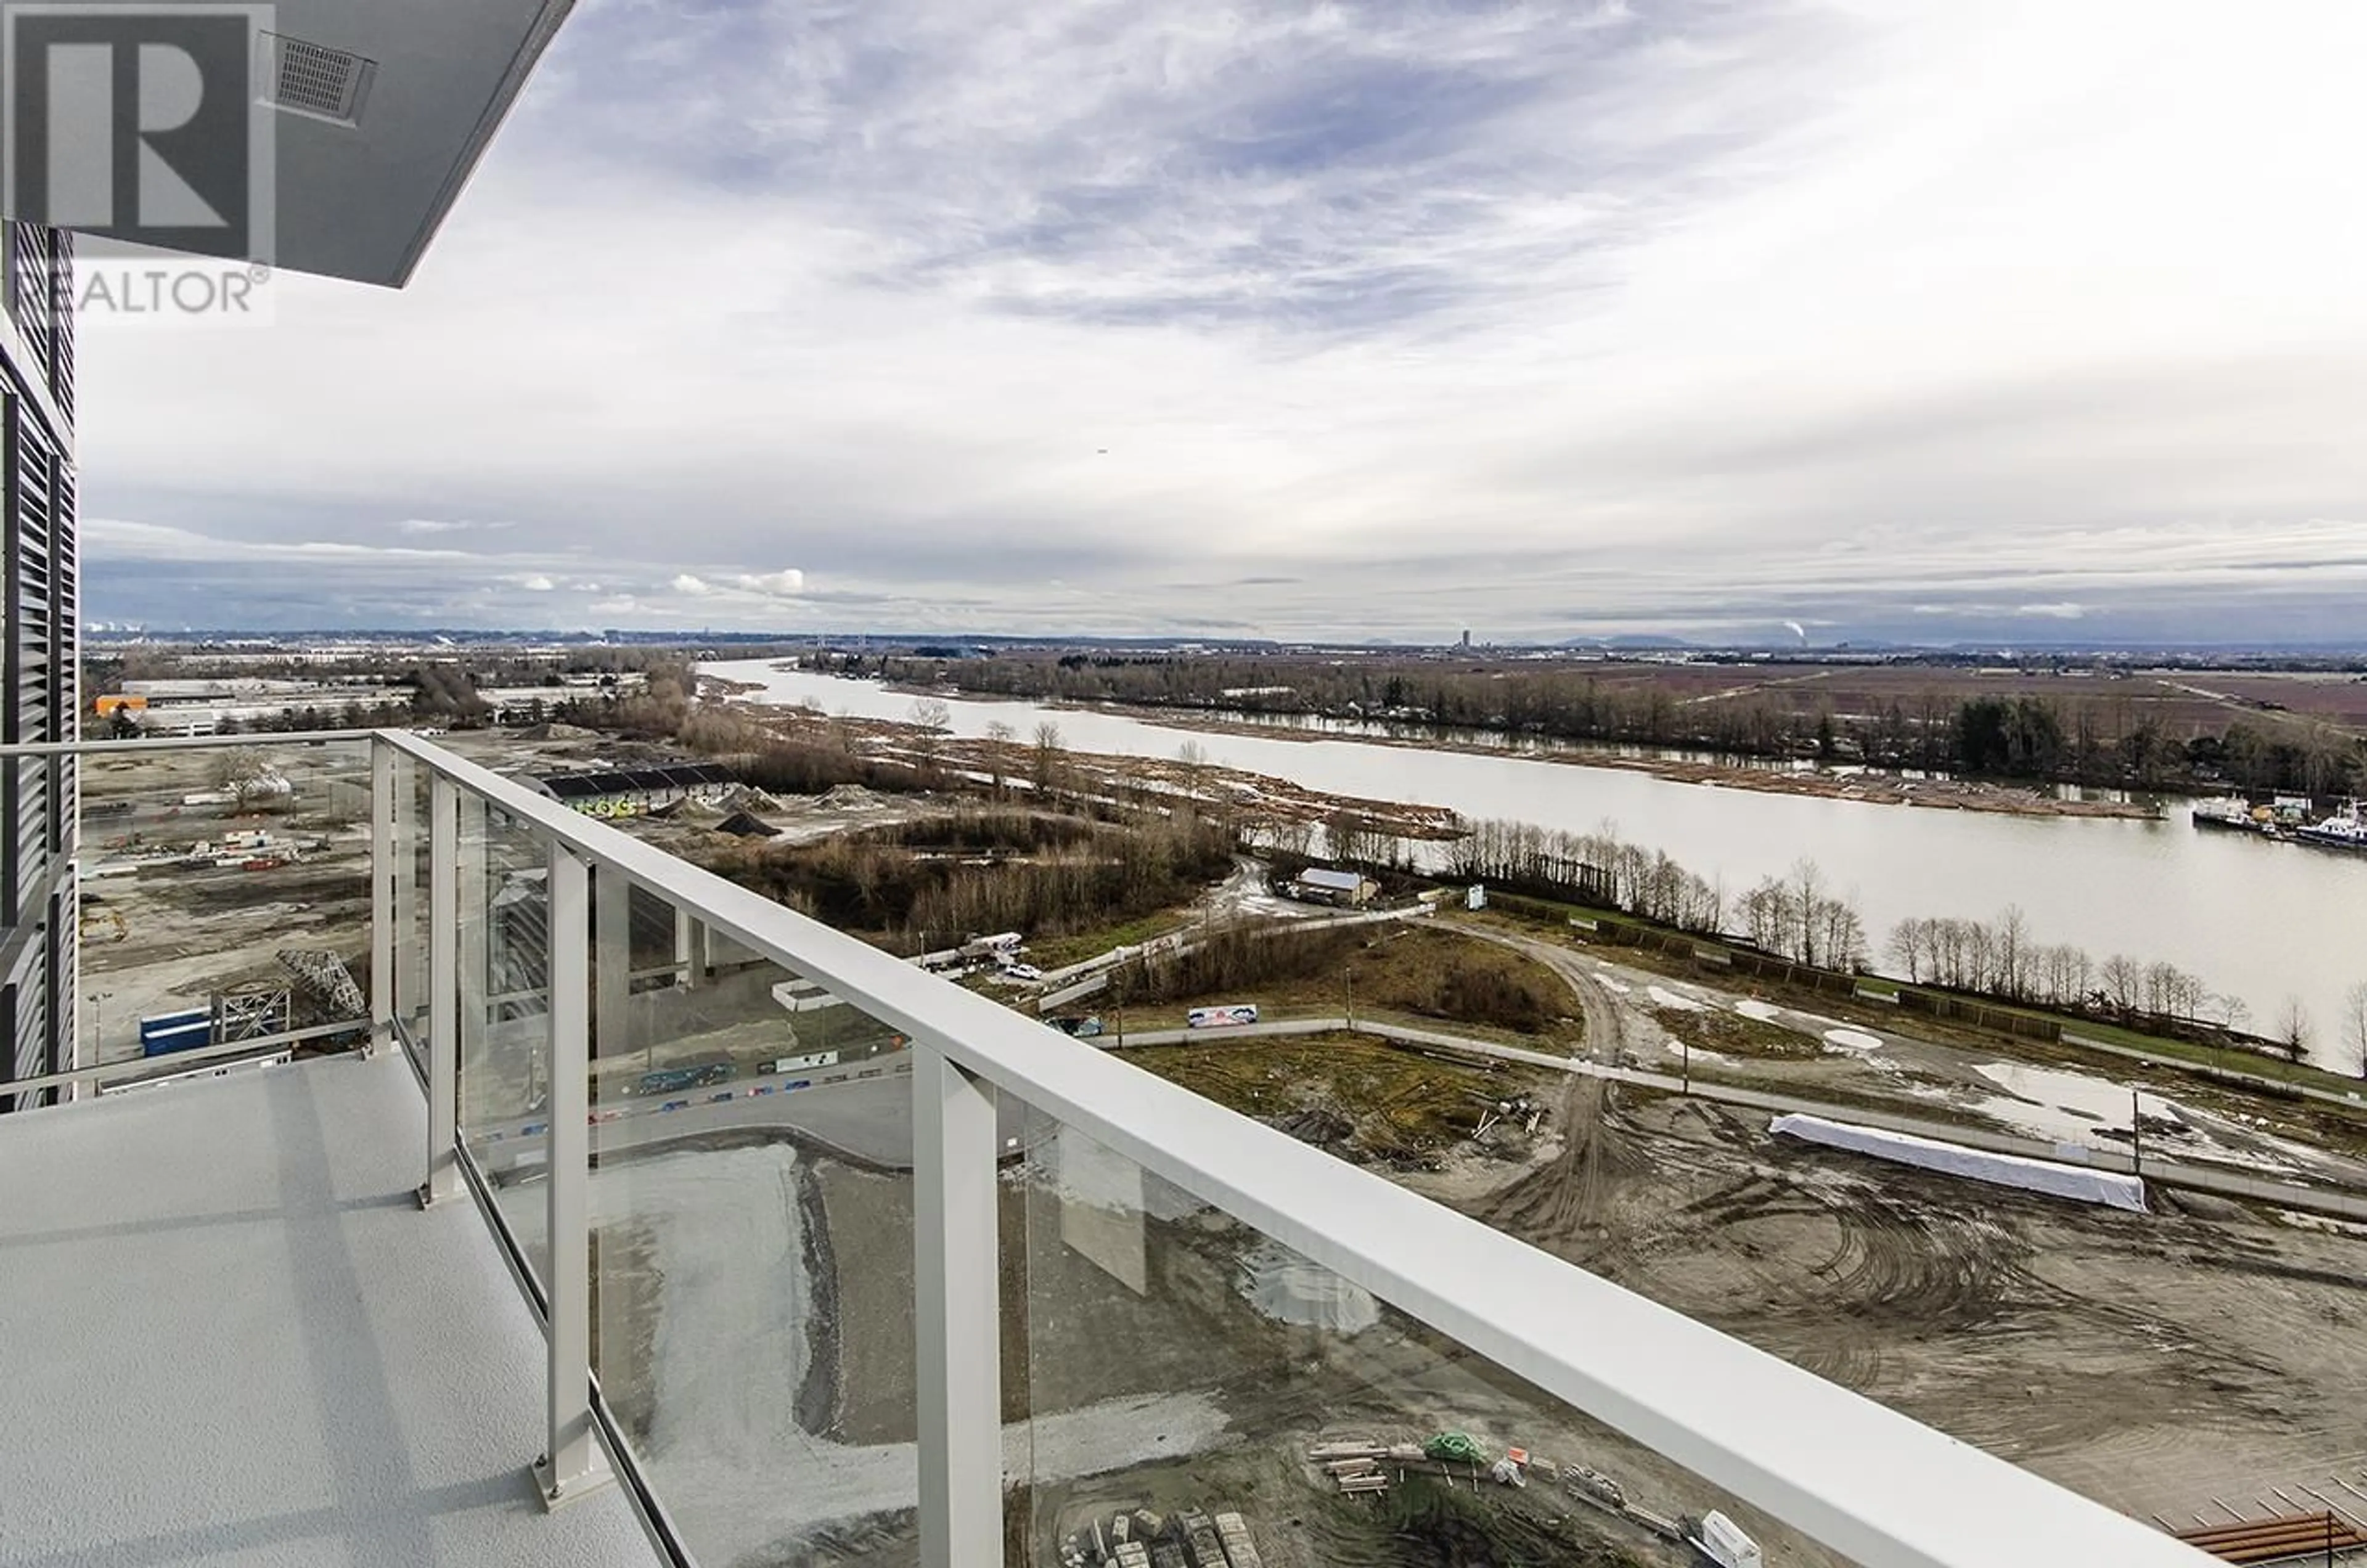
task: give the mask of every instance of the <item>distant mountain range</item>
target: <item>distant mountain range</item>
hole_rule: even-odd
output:
[[[264,631],[243,628],[165,629],[99,625],[85,628],[84,642],[94,648],[148,642],[234,644],[289,648],[332,644],[460,645],[553,644],[687,645],[715,649],[791,646],[938,651],[947,657],[991,649],[1103,649],[1137,651],[1196,649],[1269,652],[1312,649],[1412,654],[1465,652],[1459,643],[1376,637],[1286,638],[1229,635],[1134,637],[842,631],[824,634],[623,629],[344,628]],[[1874,638],[1809,644],[1787,637],[1706,642],[1664,634],[1632,633],[1605,637],[1572,637],[1551,642],[1501,641],[1473,645],[1472,654],[1597,649],[1607,652],[1792,655],[1820,659],[1842,655],[1976,657],[2250,657],[2350,660],[2367,658],[2367,642],[2253,642],[2016,641],[1973,639],[1943,643],[1908,643]]]

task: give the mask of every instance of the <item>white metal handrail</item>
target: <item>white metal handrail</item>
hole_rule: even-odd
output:
[[[1022,1099],[1725,1489],[1872,1568],[2005,1568],[2046,1562],[2191,1568],[2201,1554],[2163,1534],[2037,1476],[1041,1025],[409,734],[389,733],[388,743],[599,867],[614,871],[909,1035],[928,1054]],[[915,1063],[921,1128],[943,1120],[929,1105],[948,1088],[925,1060]]]
[[[602,888],[629,882],[909,1035],[914,1043],[917,1317],[921,1331],[923,1562],[931,1566],[1000,1562],[1001,1438],[994,1383],[994,1226],[988,1222],[995,1152],[986,1085],[1009,1092],[1729,1492],[1869,1568],[2018,1568],[2033,1562],[2109,1562],[2125,1568],[2188,1568],[2209,1560],[2167,1535],[1004,1009],[405,732],[379,731],[374,775],[383,792],[398,754],[535,832],[548,845],[561,902],[550,922],[554,954],[585,941],[573,864],[593,869]],[[581,994],[554,1009],[553,1077],[583,1082]],[[564,1357],[554,1303],[552,1374],[555,1431],[567,1377],[581,1395],[580,1356]],[[392,940],[384,866],[374,878],[379,949]],[[373,1012],[384,1025],[390,988],[374,964]],[[240,737],[246,745],[362,737],[344,731],[326,737]],[[381,844],[391,843],[390,804],[382,795],[375,814]],[[448,1051],[449,1031],[433,1031],[432,1046]]]

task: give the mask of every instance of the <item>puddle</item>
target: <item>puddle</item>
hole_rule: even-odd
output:
[[[2107,1081],[2061,1070],[2009,1063],[1980,1064],[1975,1070],[2014,1098],[1988,1098],[1979,1102],[1979,1109],[2001,1121],[2046,1137],[2073,1142],[2086,1141],[2106,1125],[2127,1129],[2132,1104],[2130,1089]],[[2139,1091],[2135,1105],[2142,1115],[2185,1122],[2187,1114],[2180,1106],[2157,1095]]]

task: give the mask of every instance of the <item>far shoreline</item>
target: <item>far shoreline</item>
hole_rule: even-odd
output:
[[[1625,757],[1589,750],[1586,744],[1543,738],[1539,749],[1527,750],[1445,738],[1330,734],[1301,724],[1267,724],[1155,706],[975,693],[896,682],[871,682],[883,690],[912,697],[949,701],[1016,703],[1045,709],[1107,714],[1172,730],[1308,743],[1332,741],[1492,757],[1642,773],[1667,782],[1873,805],[1967,811],[2031,818],[2166,821],[2163,807],[2135,800],[2065,800],[2020,784],[1956,779],[1913,779],[1876,770],[1841,775],[1820,769],[1796,772],[1750,763],[1721,763],[1652,757]],[[764,685],[705,675],[737,696],[764,691]]]

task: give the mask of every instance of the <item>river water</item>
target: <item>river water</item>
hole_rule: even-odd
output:
[[[1509,818],[1580,832],[1613,824],[1628,841],[1661,851],[1734,894],[1808,857],[1856,903],[1877,954],[1894,924],[1912,915],[1991,919],[2009,904],[2021,905],[2038,942],[2078,943],[2099,960],[2113,953],[2177,964],[2249,1005],[2248,1028],[2267,1033],[2291,997],[2300,998],[2315,1024],[2313,1059],[2339,1070],[2359,1070],[2338,1026],[2345,990],[2367,977],[2367,857],[2195,829],[2176,803],[2163,820],[2043,818],[1879,805],[1680,784],[1616,769],[1338,739],[1306,740],[1195,732],[1127,716],[1031,704],[946,699],[954,733],[975,738],[999,720],[1027,739],[1041,719],[1053,719],[1070,750],[1171,759],[1188,739],[1213,762],[1285,778],[1321,791],[1448,807],[1469,818]],[[766,700],[871,718],[909,718],[913,697],[876,683],[738,660],[700,667],[721,679],[764,684]]]

